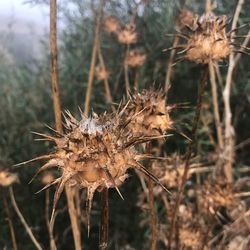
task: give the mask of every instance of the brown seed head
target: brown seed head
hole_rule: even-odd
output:
[[[187,26],[190,27],[192,27],[194,22],[195,17],[193,12],[187,9],[182,9],[179,14],[177,18],[177,27],[178,25],[179,29],[182,29]]]
[[[120,25],[118,20],[116,20],[118,19],[112,16],[109,16],[105,18],[104,23],[104,27],[105,31],[110,33],[114,33],[118,32],[119,28],[120,30]]]
[[[193,28],[193,32],[189,38],[187,46],[186,59],[193,61],[197,63],[206,64],[212,61],[218,61],[224,59],[229,55],[231,51],[230,40],[227,36],[225,28],[226,22],[226,16],[220,16],[208,15],[210,16],[203,15],[198,19],[197,23],[195,23]]]
[[[135,135],[154,136],[158,136],[163,134],[166,130],[171,128],[172,122],[169,116],[168,110],[165,103],[165,93],[162,91],[157,91],[150,89],[152,90],[144,90],[131,96],[129,103],[125,111],[125,116],[131,119],[131,121],[128,125],[129,130]]]
[[[95,74],[98,81],[104,81],[102,80],[108,79],[109,75],[109,72],[104,68],[99,65],[97,66],[96,66],[95,70]]]
[[[125,64],[126,64],[131,67],[135,67],[140,66],[144,64],[146,59],[146,55],[142,52],[138,50],[130,50],[128,54],[125,59]]]
[[[6,187],[11,185],[16,182],[18,182],[18,175],[13,173],[11,173],[5,169],[1,169],[3,170],[0,170],[0,186]]]
[[[44,174],[43,175],[41,179],[41,182],[45,185],[52,183],[55,179],[54,175],[52,173],[48,172]]]
[[[133,44],[137,42],[137,40],[138,36],[136,32],[136,28],[135,24],[133,24],[129,23],[124,26],[123,29],[118,32],[118,41],[123,44]]]

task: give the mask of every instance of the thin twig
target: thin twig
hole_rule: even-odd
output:
[[[128,64],[127,65],[126,61],[124,58],[124,72],[125,82],[126,94],[128,95],[130,91],[130,84],[129,79]],[[129,55],[129,45],[126,45],[126,47],[125,58]]]
[[[170,87],[170,83],[172,75],[172,71],[173,67],[172,66],[176,52],[176,50],[175,49],[171,50],[170,56],[167,64],[167,65],[165,81],[165,85],[164,90],[166,93]],[[174,40],[173,45],[172,47],[176,47],[178,44],[180,39],[179,36],[175,36]]]
[[[188,172],[190,167],[190,162],[193,150],[193,146],[195,145],[196,139],[196,133],[200,116],[202,104],[202,99],[205,91],[205,87],[208,77],[208,71],[209,73],[208,65],[206,65],[204,70],[202,74],[202,77],[200,83],[198,87],[198,92],[196,110],[195,116],[193,120],[192,127],[191,136],[192,134],[192,139],[189,143],[186,156],[185,163],[184,171],[178,193],[177,194],[175,205],[173,211],[170,230],[169,237],[169,249],[171,249],[173,235],[175,231],[176,225],[176,220],[178,215],[178,211],[184,189],[185,184],[188,176]]]
[[[225,109],[224,118],[225,134],[224,143],[225,147],[224,148],[224,155],[225,159],[224,168],[224,174],[227,179],[228,183],[233,181],[233,172],[232,167],[234,159],[234,129],[232,125],[232,114],[230,104],[230,99],[231,89],[233,78],[233,72],[236,65],[235,62],[235,57],[233,53],[231,53],[229,57],[229,63],[228,70],[226,78],[226,83],[223,91],[224,111]],[[243,3],[244,5],[244,0],[239,0],[236,8],[232,24],[231,30],[234,30],[236,28],[238,19],[242,8]],[[234,33],[232,32],[231,36]]]
[[[6,213],[9,226],[10,230],[11,238],[13,249],[13,250],[17,250],[18,249],[17,246],[14,227],[12,220],[12,216],[11,216],[7,200],[5,192],[2,192],[3,201],[4,209]]]
[[[217,133],[217,137],[220,151],[222,150],[224,146],[222,130],[222,126],[219,111],[218,96],[217,91],[217,87],[215,75],[215,71],[214,66],[212,62],[210,62],[209,65],[209,72],[211,85],[212,89],[212,93],[213,107],[215,124]]]
[[[101,0],[97,17],[95,29],[95,34],[93,46],[92,50],[92,54],[89,72],[88,79],[87,88],[85,96],[85,103],[84,110],[84,114],[87,115],[89,111],[90,101],[92,90],[93,83],[94,79],[95,69],[97,54],[99,39],[100,31],[100,27],[102,18],[103,8],[105,4],[105,0]]]
[[[48,230],[50,242],[50,250],[55,250],[57,249],[55,241],[53,234],[53,231],[50,229],[52,229],[54,225],[54,221],[52,222],[52,226],[50,226],[49,211],[49,204],[50,206],[49,198],[50,194],[49,196],[50,190],[48,189],[46,189],[45,194],[45,215],[46,223]]]
[[[105,188],[104,189],[101,193],[101,206],[102,204],[101,211],[101,220],[100,231],[99,250],[107,250],[108,248],[108,231],[109,217],[109,213],[108,194],[108,190],[109,189]]]
[[[34,244],[37,250],[42,250],[42,248],[38,241],[36,239],[31,229],[27,223],[18,207],[15,199],[14,194],[12,187],[9,187],[9,191],[11,202],[13,206],[13,207],[17,214],[21,222],[24,227],[30,238]]]

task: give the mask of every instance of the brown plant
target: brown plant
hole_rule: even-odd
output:
[[[138,50],[130,50],[126,56],[125,59],[125,64],[131,67],[136,67],[140,66],[144,64],[146,59],[146,55],[142,52]]]
[[[123,44],[127,44],[127,45],[136,43],[138,38],[138,35],[136,31],[136,25],[132,23],[127,23],[129,24],[125,24],[123,28],[117,33],[118,39],[119,42]]]

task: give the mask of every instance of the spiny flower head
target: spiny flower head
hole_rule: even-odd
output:
[[[177,60],[177,62],[186,59],[194,62],[200,64],[208,64],[209,62],[213,62],[223,60],[227,58],[231,52],[238,52],[248,54],[245,50],[248,49],[243,46],[233,41],[239,37],[233,35],[238,28],[234,30],[227,32],[225,27],[228,25],[226,16],[217,16],[212,13],[203,15],[201,17],[197,16],[194,17],[192,27],[186,26],[189,30],[191,34],[179,33],[176,35],[182,38],[186,41],[184,44],[177,45],[176,47],[168,49],[166,50],[177,49],[182,49],[179,54],[185,53],[185,55]],[[245,25],[241,26],[244,27]]]
[[[113,16],[109,16],[105,18],[104,23],[104,27],[105,31],[110,33],[114,33],[118,32],[119,28],[120,30],[120,25],[118,19]]]
[[[95,69],[95,74],[98,81],[102,81],[103,80],[108,79],[109,75],[109,73],[105,68],[100,66],[101,65],[97,65]]]
[[[12,185],[13,183],[18,182],[18,178],[17,174],[15,174],[10,172],[6,169],[0,169],[0,186],[7,187]]]
[[[136,50],[134,50],[128,51],[130,52],[126,55],[125,60],[125,64],[126,64],[131,67],[137,67],[143,65],[146,59],[146,54],[139,50],[134,49]]]
[[[148,155],[139,154],[135,149],[135,145],[152,140],[152,138],[144,135],[140,136],[133,135],[126,127],[130,121],[124,121],[121,117],[124,110],[120,113],[112,114],[104,114],[99,116],[94,114],[90,117],[85,117],[83,113],[80,121],[73,117],[68,110],[65,114],[65,128],[66,132],[62,134],[57,131],[53,130],[57,136],[53,136],[37,133],[35,133],[55,143],[55,152],[51,154],[35,158],[27,162],[21,163],[22,164],[37,160],[48,159],[48,162],[38,170],[37,174],[45,170],[56,167],[61,168],[61,176],[45,186],[42,190],[52,185],[57,184],[54,200],[52,218],[54,215],[56,205],[65,186],[76,186],[87,189],[87,219],[89,223],[89,218],[93,196],[96,190],[100,191],[104,188],[115,188],[121,197],[122,196],[118,188],[125,180],[128,176],[126,172],[128,168],[135,168],[144,173],[160,185],[167,191],[165,187],[161,185],[158,179],[140,164],[139,161],[148,157]]]
[[[131,23],[127,23],[129,24],[125,24],[125,26],[119,31],[117,35],[118,35],[118,41],[123,44],[133,44],[137,42],[138,34],[137,36],[136,28],[135,24]]]
[[[142,92],[131,95],[127,106],[125,111],[125,115],[131,119],[131,121],[128,125],[129,130],[133,133],[139,135],[154,136],[158,136],[163,134],[166,130],[171,128],[172,122],[169,116],[169,111],[166,105],[165,100],[165,94],[163,91],[150,89],[151,90],[143,90]]]

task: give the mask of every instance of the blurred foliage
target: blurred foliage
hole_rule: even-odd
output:
[[[48,37],[44,37],[43,44],[43,55],[42,59],[33,58],[17,64],[15,58],[10,58],[8,53],[0,53],[0,160],[10,166],[14,164],[48,152],[51,146],[45,142],[35,142],[31,131],[48,132],[43,124],[47,124],[53,127],[53,115],[50,86],[50,66],[48,45]],[[73,0],[69,1],[59,1],[59,15],[65,25],[59,34],[59,69],[62,109],[68,109],[73,113],[78,114],[78,107],[83,108],[92,48],[95,23],[89,0]],[[179,1],[144,0],[144,6],[138,9],[135,20],[139,34],[139,42],[130,48],[142,48],[147,55],[147,62],[138,69],[138,80],[140,89],[147,88],[153,86],[160,87],[164,86],[166,67],[170,55],[162,50],[171,46],[173,39],[165,34],[174,32],[175,17],[179,10],[184,6],[200,14],[204,11],[204,2],[195,0]],[[126,244],[136,249],[148,249],[147,242],[140,239],[149,237],[149,230],[147,226],[140,227],[140,220],[148,216],[146,211],[142,211],[137,205],[137,195],[142,190],[135,174],[131,173],[130,181],[126,182],[121,188],[125,201],[120,200],[111,190],[110,210],[110,249],[125,249]],[[197,85],[200,75],[201,66],[185,62],[175,66],[171,89],[168,95],[168,104],[187,103],[189,108],[173,110],[172,115],[177,129],[189,135],[193,113],[193,108],[196,102]],[[31,164],[16,170],[20,176],[20,183],[14,186],[17,201],[25,217],[43,246],[48,250],[48,238],[44,215],[44,193],[34,194],[42,186],[38,178],[32,184],[27,185],[39,164]],[[231,103],[237,144],[247,139],[249,135],[250,73],[248,63],[249,58],[243,55],[235,71]],[[111,91],[115,102],[119,102],[125,93],[123,70],[123,59],[126,47],[120,44],[113,35],[101,32],[101,47],[106,65],[111,73],[109,80]],[[213,115],[210,85],[207,85],[206,96],[206,108],[202,115],[206,124],[202,123],[198,133],[199,139],[197,148],[200,155],[205,155],[214,150],[214,146],[210,140],[209,133],[216,139]],[[104,12],[105,16],[112,15],[118,17],[121,23],[129,22],[134,12],[137,0],[127,0],[121,1],[107,0]],[[55,234],[59,249],[73,249],[67,211],[64,209],[57,219],[55,229]],[[91,237],[87,239],[85,227],[82,233],[85,249],[97,249],[100,211],[99,202],[99,196],[95,198],[93,214]],[[91,106],[96,113],[101,112],[110,108],[106,106],[103,83],[95,80],[91,101]],[[0,202],[0,249],[11,249],[11,243],[4,212]],[[166,143],[166,152],[184,152],[187,141],[177,133]],[[18,245],[27,250],[34,248],[19,221],[15,218],[15,227]],[[218,0],[217,13],[232,16],[236,1]],[[249,153],[249,146],[237,150],[237,166],[250,164]],[[239,20],[240,24],[246,22],[250,11],[249,1],[244,7]],[[225,80],[227,68],[226,61],[220,67],[223,79]],[[34,4],[47,4],[48,1],[34,0],[26,2]],[[136,71],[132,68],[129,73],[131,83],[133,83]],[[66,202],[63,196],[58,204],[61,209]],[[163,214],[160,204],[156,204],[159,214]],[[222,111],[222,99],[220,98],[221,113]],[[99,1],[93,1],[97,7]]]

